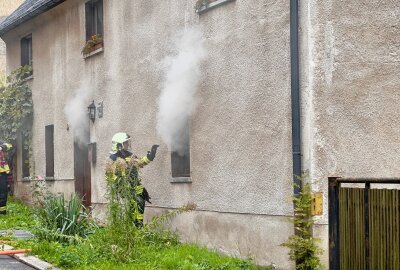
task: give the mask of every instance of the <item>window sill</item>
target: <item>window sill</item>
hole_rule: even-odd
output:
[[[175,177],[171,179],[170,182],[171,183],[192,183],[191,177]]]
[[[34,76],[33,78],[33,74],[23,79],[24,83],[25,82],[32,80],[33,80]]]
[[[101,47],[87,54],[83,55],[83,57],[86,61],[86,59],[98,54],[102,53],[104,51],[104,47]]]
[[[200,15],[206,12],[219,6],[230,2],[235,1],[236,0],[216,0],[204,6],[202,6],[198,9],[196,9],[196,13],[198,13]]]
[[[76,179],[57,179],[54,177],[46,177],[43,179],[40,180],[51,181],[73,181]],[[37,181],[39,180],[32,179],[32,177],[23,177],[21,181],[24,182]]]

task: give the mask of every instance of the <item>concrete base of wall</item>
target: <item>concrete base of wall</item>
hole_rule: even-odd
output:
[[[66,179],[63,180],[46,181],[46,185],[49,191],[55,194],[58,193],[64,193],[66,197],[70,197],[68,196],[75,191],[75,183],[73,179]],[[14,184],[14,196],[28,203],[32,203],[32,194],[34,185],[34,181],[16,181]]]
[[[288,250],[280,246],[289,236],[293,234],[293,226],[287,217],[258,215],[240,214],[200,211],[193,211],[193,212],[181,214],[172,220],[169,225],[172,229],[178,232],[183,242],[192,242],[211,249],[214,249],[222,253],[243,258],[251,258],[258,264],[263,266],[272,264],[276,265],[276,269],[294,269],[294,265],[288,259]],[[145,218],[146,222],[154,216],[162,213],[167,210],[150,206],[146,208]]]
[[[315,238],[319,238],[321,240],[319,244],[319,245],[324,251],[324,252],[320,257],[322,264],[327,268],[325,269],[329,269],[329,226],[326,224],[316,224],[313,229],[313,233]]]

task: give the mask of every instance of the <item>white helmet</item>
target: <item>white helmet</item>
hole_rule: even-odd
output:
[[[121,150],[123,149],[123,143],[130,140],[131,138],[129,134],[122,132],[121,132],[114,134],[114,136],[112,138],[112,149],[111,153],[116,153]]]

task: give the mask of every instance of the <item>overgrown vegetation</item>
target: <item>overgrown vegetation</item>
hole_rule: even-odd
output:
[[[0,226],[3,220],[9,229],[17,227],[31,231],[38,237],[31,239],[11,243],[16,248],[31,248],[33,253],[45,260],[64,269],[108,269],[122,270],[129,269],[212,269],[219,270],[230,269],[234,270],[249,269],[271,269],[258,267],[249,260],[228,257],[193,244],[180,244],[177,234],[166,229],[166,223],[177,215],[194,209],[194,204],[187,204],[176,210],[166,212],[140,227],[136,226],[134,220],[129,221],[131,213],[124,208],[116,205],[110,208],[110,218],[119,217],[103,227],[96,227],[92,234],[79,232],[87,232],[86,228],[82,230],[71,230],[71,233],[65,233],[74,226],[79,226],[75,224],[82,217],[79,211],[81,203],[74,197],[68,202],[61,197],[49,193],[45,185],[45,181],[35,177],[36,181],[33,181],[33,192],[36,207],[30,211],[28,207],[19,202],[11,200],[8,205],[8,209],[26,209],[17,215],[22,220],[31,220],[32,223],[18,221],[13,214],[0,217]],[[109,185],[110,189],[119,188],[123,185],[132,184],[125,178],[126,174],[119,175],[123,178],[117,185]],[[115,203],[119,202],[124,205],[123,198],[115,194],[118,198]],[[129,173],[130,167],[123,167],[124,173]],[[13,217],[11,222],[5,222],[9,217]],[[109,194],[117,190],[108,190]],[[85,221],[89,212],[83,217]]]
[[[117,233],[123,228],[115,229],[108,227],[100,227],[86,239],[72,243],[61,243],[54,241],[48,241],[37,238],[11,243],[16,248],[31,248],[33,254],[63,269],[90,270],[112,269],[116,270],[143,269],[213,269],[217,270],[266,269],[258,267],[248,260],[243,260],[222,255],[216,252],[199,247],[193,244],[180,244],[176,235],[164,230],[156,230],[146,225],[141,229],[135,229],[131,226],[122,234]],[[10,200],[7,207],[13,211],[5,216],[0,216],[0,226],[4,229],[12,229],[16,228],[28,230],[36,234],[37,223],[34,215],[35,209],[30,208],[18,201]],[[157,220],[170,220],[164,215]],[[128,245],[132,245],[129,253],[125,253]],[[129,238],[125,238],[128,234]]]
[[[305,183],[302,187],[300,193],[296,196],[291,197],[295,206],[294,210],[295,214],[292,220],[295,226],[296,234],[290,236],[286,242],[281,245],[290,248],[289,255],[290,259],[296,263],[296,270],[308,270],[323,269],[322,265],[318,256],[322,254],[322,249],[317,246],[318,240],[312,236],[312,229],[314,224],[314,220],[311,211],[312,196],[310,183]]]
[[[85,208],[79,196],[75,193],[71,194],[70,198],[67,201],[64,197],[64,194],[53,194],[49,192],[45,184],[45,180],[38,178],[33,181],[33,197],[35,201],[35,209],[34,213],[38,223],[36,230],[36,234],[39,239],[43,240],[60,242],[61,243],[72,243],[82,241],[82,238],[87,238],[90,234],[94,232],[97,227],[92,218],[89,210]]]
[[[0,83],[0,138],[5,141],[10,142],[14,142],[17,137],[18,132],[27,132],[24,127],[29,127],[33,112],[32,99],[32,94],[26,82],[25,78],[31,74],[31,66],[26,65],[15,70],[7,77],[5,83]]]

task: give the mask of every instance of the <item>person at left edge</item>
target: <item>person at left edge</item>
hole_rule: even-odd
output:
[[[10,169],[4,152],[10,150],[12,146],[11,144],[0,141],[0,214],[6,214],[6,208],[8,192],[8,188],[7,177],[10,172]]]

